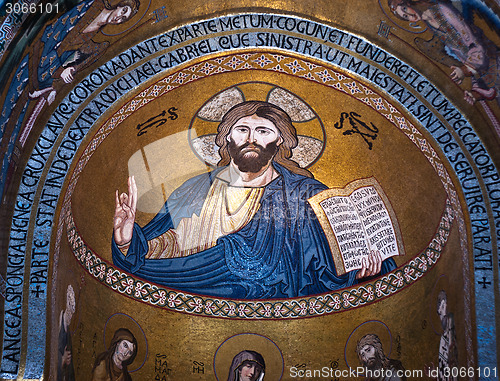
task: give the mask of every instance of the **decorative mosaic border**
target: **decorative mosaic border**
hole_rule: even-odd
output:
[[[75,257],[91,276],[103,284],[124,295],[147,304],[196,315],[230,318],[255,319],[295,318],[310,317],[339,312],[364,305],[394,294],[409,285],[415,282],[431,269],[440,257],[448,239],[454,218],[454,212],[448,199],[439,226],[429,246],[420,254],[398,269],[378,279],[372,283],[364,284],[322,295],[281,300],[246,301],[200,296],[173,290],[139,279],[114,267],[100,258],[85,244],[76,227],[69,208],[65,210],[68,241]]]
[[[416,281],[432,268],[439,258],[448,238],[454,216],[461,220],[461,210],[452,181],[436,152],[421,133],[388,101],[353,78],[310,61],[286,55],[259,52],[233,54],[210,59],[187,67],[171,74],[147,88],[118,110],[97,132],[83,153],[73,173],[65,197],[58,233],[62,234],[63,224],[66,223],[68,238],[74,254],[83,267],[97,280],[124,295],[149,304],[190,314],[231,318],[267,319],[308,317],[338,312],[376,301],[393,294]],[[437,173],[448,195],[446,207],[435,235],[427,249],[400,268],[371,283],[322,295],[285,300],[239,301],[193,295],[165,288],[145,281],[123,272],[100,258],[87,247],[79,235],[71,214],[71,197],[80,175],[90,158],[109,133],[135,111],[155,99],[183,85],[208,76],[234,71],[258,69],[280,72],[316,82],[343,92],[347,95],[358,99],[376,111],[401,130],[421,151]]]

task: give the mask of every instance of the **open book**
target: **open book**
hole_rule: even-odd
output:
[[[383,260],[389,257],[404,254],[402,239],[398,223],[391,205],[375,177],[353,181],[344,188],[340,189],[333,188],[325,190],[312,197],[308,201],[316,214],[328,240],[336,267],[338,275],[362,268],[362,258],[367,257],[372,250],[379,250]]]

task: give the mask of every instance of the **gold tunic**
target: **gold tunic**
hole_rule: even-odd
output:
[[[182,257],[197,253],[215,246],[218,238],[239,230],[251,220],[260,207],[260,200],[264,191],[265,187],[255,188],[233,187],[223,180],[216,178],[208,193],[199,216],[195,214],[189,218],[183,218],[179,223],[176,229],[172,229],[160,236],[148,241],[149,249],[146,258],[151,259]]]

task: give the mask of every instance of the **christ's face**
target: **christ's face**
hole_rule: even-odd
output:
[[[113,10],[110,15],[108,19],[108,23],[111,24],[120,24],[126,21],[131,17],[132,11],[131,7],[129,6],[120,6]]]
[[[269,143],[273,142],[277,142],[277,146],[282,143],[279,131],[272,121],[255,115],[250,116],[244,117],[238,120],[232,128],[228,137],[228,141],[233,140],[237,147],[241,147],[246,143],[259,145],[266,148]],[[250,148],[247,148],[246,151],[241,152],[248,157],[256,156],[255,152]]]
[[[361,348],[361,349],[359,353],[359,356],[364,366],[366,366],[369,368],[374,368],[377,362],[376,352],[375,347],[374,347],[370,345],[366,345]]]
[[[244,117],[238,120],[232,128],[227,138],[229,142],[229,152],[234,163],[238,167],[241,172],[247,172],[256,173],[269,164],[276,152],[278,147],[283,141],[279,131],[272,121],[264,118],[253,115],[252,116]]]
[[[261,370],[260,366],[256,363],[247,361],[248,362],[244,362],[239,371],[240,373],[240,381],[255,381],[260,376]]]
[[[412,22],[416,22],[421,20],[421,18],[419,14],[412,8],[405,5],[398,5],[396,8],[395,12],[397,15],[405,20]]]

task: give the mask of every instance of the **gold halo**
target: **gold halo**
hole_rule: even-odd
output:
[[[275,84],[255,81],[236,84],[226,88],[209,98],[196,113],[189,126],[189,140],[193,151],[198,158],[207,165],[215,167],[220,159],[218,151],[219,147],[215,143],[218,125],[227,111],[236,105],[247,100],[260,100],[269,102],[283,109],[291,118],[298,131],[302,126],[307,125],[307,134],[297,131],[298,146],[292,150],[292,160],[296,161],[302,168],[310,167],[322,154],[325,144],[325,133],[323,124],[320,118],[306,102],[294,93]]]
[[[357,343],[361,338],[367,334],[374,334],[378,336],[381,342],[384,353],[389,358],[392,350],[392,335],[388,326],[383,322],[376,320],[369,320],[359,325],[352,331],[347,340],[344,352],[344,358],[347,366],[354,369],[359,366],[359,359],[356,352]]]
[[[130,366],[129,373],[134,372],[142,368],[146,361],[148,356],[148,343],[144,332],[138,322],[127,314],[121,313],[115,313],[108,318],[105,324],[103,332],[103,339],[104,349],[103,351],[108,349],[114,334],[119,328],[125,328],[131,331],[137,341],[138,350],[137,355],[133,362]],[[133,368],[132,364],[141,364]],[[143,361],[139,360],[143,358]]]
[[[275,343],[267,337],[252,333],[241,333],[228,338],[218,347],[214,356],[214,372],[217,380],[222,381],[227,380],[232,361],[235,355],[244,350],[252,350],[258,352],[263,356],[265,363],[265,375],[264,379],[274,380],[278,381],[282,379],[284,368],[284,361],[281,351]]]

